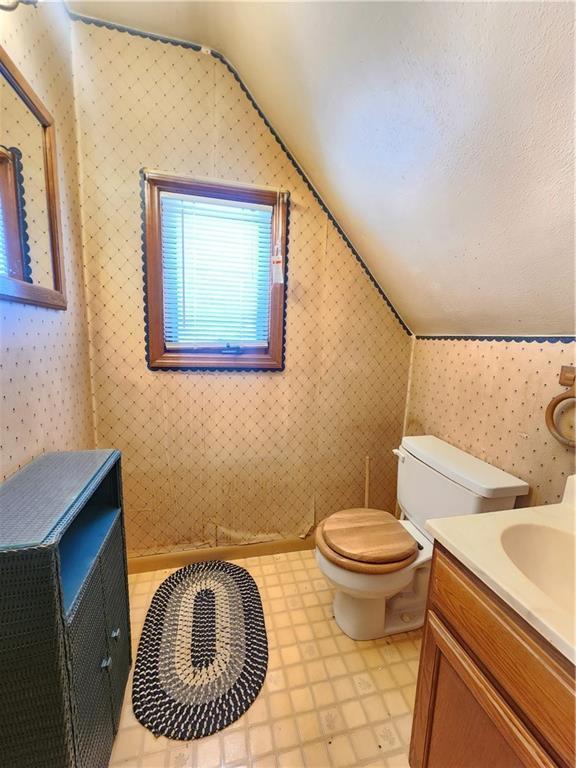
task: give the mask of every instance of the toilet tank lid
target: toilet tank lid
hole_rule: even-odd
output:
[[[432,435],[403,437],[401,446],[413,456],[450,479],[478,495],[486,498],[493,497],[522,496],[528,493],[530,487],[527,483],[500,469],[479,459]]]

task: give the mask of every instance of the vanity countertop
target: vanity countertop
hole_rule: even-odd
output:
[[[573,476],[569,481],[563,502],[559,504],[524,508],[473,515],[438,518],[427,521],[427,528],[439,542],[567,658],[576,664],[574,585],[575,531],[574,482]]]

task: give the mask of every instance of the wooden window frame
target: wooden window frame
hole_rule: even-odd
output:
[[[20,281],[24,280],[24,258],[25,258],[20,229],[20,217],[19,213],[17,179],[13,153],[0,145],[0,198],[2,202],[2,214],[4,222],[4,229],[6,242],[8,274],[4,276]]]
[[[284,371],[284,346],[285,323],[288,197],[275,191],[224,184],[195,181],[191,179],[143,170],[145,243],[144,252],[147,343],[147,362],[150,370],[271,371]],[[164,332],[164,315],[160,196],[162,192],[186,194],[210,198],[268,205],[273,207],[272,244],[277,242],[280,226],[280,254],[275,254],[275,258],[281,258],[282,282],[271,281],[270,299],[269,344],[265,348],[245,347],[237,354],[223,353],[217,350],[166,349]]]
[[[56,152],[55,126],[53,118],[27,81],[3,48],[0,45],[0,77],[4,77],[8,83],[39,122],[43,136],[43,156],[52,269],[53,273],[53,288],[33,284],[23,279],[12,276],[0,275],[0,299],[41,306],[65,311],[67,305],[61,239],[61,231]]]

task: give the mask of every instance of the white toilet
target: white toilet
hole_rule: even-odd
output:
[[[368,640],[417,628],[423,625],[433,545],[432,536],[424,529],[427,519],[502,510],[514,508],[516,497],[529,493],[527,483],[432,436],[404,437],[399,449],[393,451],[399,458],[397,496],[403,519],[398,520],[385,511],[360,508],[337,512],[320,523],[316,531],[316,559],[320,569],[336,591],[333,607],[335,620],[344,633],[355,640]]]

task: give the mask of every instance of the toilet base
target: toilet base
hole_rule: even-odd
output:
[[[341,591],[337,591],[334,598],[333,607],[334,617],[337,624],[344,633],[354,640],[371,640],[384,636],[385,632],[386,604],[386,598],[372,598],[366,599],[354,597]]]
[[[352,639],[361,641],[377,639],[386,636],[414,630],[424,626],[425,603],[412,593],[406,594],[401,594],[391,598],[360,598],[337,590],[333,603],[333,613],[335,621],[341,630]]]

